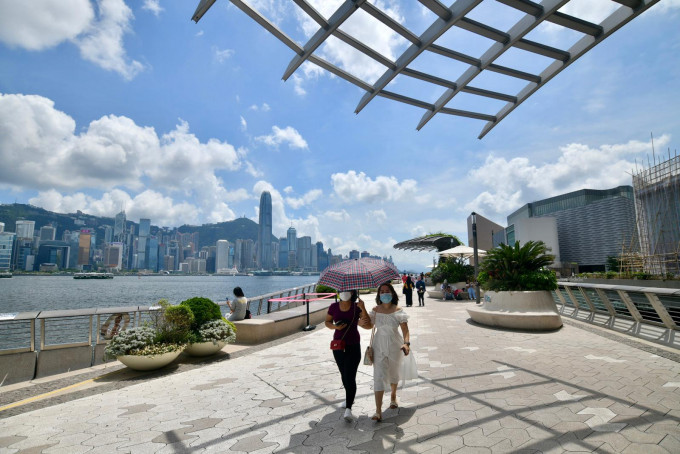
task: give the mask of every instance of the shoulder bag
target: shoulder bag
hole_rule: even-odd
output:
[[[376,328],[374,324],[371,335],[371,340],[369,346],[366,348],[364,357],[363,362],[363,364],[369,366],[373,364],[373,351],[372,346],[374,335]]]
[[[354,317],[353,317],[352,321],[349,323],[345,329],[345,332],[340,340],[333,339],[330,344],[330,349],[333,350],[341,350],[345,351],[346,343],[344,339],[347,334],[352,323],[354,323]],[[354,316],[356,315],[356,310],[354,310]]]

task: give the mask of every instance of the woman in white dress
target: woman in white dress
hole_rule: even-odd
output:
[[[404,356],[409,355],[410,351],[409,331],[407,321],[409,317],[398,305],[398,296],[391,284],[387,283],[379,287],[376,299],[377,306],[370,313],[371,325],[376,327],[372,345],[373,350],[374,388],[376,407],[376,412],[371,419],[378,422],[382,420],[382,406],[383,396],[386,388],[391,387],[391,397],[390,408],[398,408],[397,397],[396,393]],[[399,332],[400,327],[404,337]]]

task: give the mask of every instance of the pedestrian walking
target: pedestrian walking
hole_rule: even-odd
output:
[[[360,335],[357,328],[359,325],[368,330],[371,325],[364,303],[358,296],[357,291],[346,291],[338,293],[340,301],[330,305],[324,325],[335,332],[331,344],[331,348],[337,366],[339,370],[346,397],[343,406],[345,410],[343,418],[348,422],[354,421],[354,417],[351,410],[357,393],[356,376],[361,359]]]
[[[418,297],[419,306],[424,306],[424,296],[426,287],[422,274],[418,280],[415,285]]]
[[[412,297],[414,286],[414,284],[412,280],[411,281],[411,276],[408,276],[406,280],[403,285],[403,294],[405,295],[406,303],[406,307],[411,307],[412,305]]]
[[[415,364],[412,354],[407,363],[403,359],[410,354],[410,341],[408,323],[409,316],[398,305],[398,296],[390,283],[385,283],[379,287],[376,299],[377,304],[370,313],[370,323],[375,329],[372,346],[373,352],[374,384],[376,411],[371,420],[378,422],[382,420],[382,403],[385,390],[390,387],[391,392],[389,408],[398,409],[397,392],[398,379],[410,379],[416,377]],[[400,328],[403,336],[398,333]]]

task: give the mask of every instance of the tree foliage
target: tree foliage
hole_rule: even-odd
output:
[[[502,244],[498,247],[488,251],[484,260],[481,264],[481,270],[478,276],[479,283],[485,290],[502,291],[547,290],[553,290],[557,288],[557,281],[555,273],[546,268],[554,262],[554,256],[547,253],[547,246],[541,241],[529,241],[522,245],[517,241],[513,247]]]

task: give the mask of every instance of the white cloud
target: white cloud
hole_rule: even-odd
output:
[[[259,106],[256,104],[251,105],[249,108],[250,110],[255,111],[262,110],[263,112],[267,112],[271,110],[270,106],[266,103],[264,103],[260,106]]]
[[[289,194],[293,192],[294,191],[292,186],[286,186],[283,191],[285,192],[283,193]]]
[[[134,17],[129,7],[121,0],[97,0],[97,18],[92,3],[88,0],[64,0],[57,2],[49,0],[33,0],[28,7],[22,2],[5,0],[0,3],[0,41],[11,47],[19,47],[29,50],[38,51],[53,47],[67,41],[71,41],[79,48],[82,58],[94,63],[104,69],[118,73],[129,81],[145,68],[139,61],[129,59],[123,46],[123,36],[131,31],[130,23]]]
[[[259,178],[263,176],[264,174],[263,172],[256,168],[254,166],[250,161],[245,161],[245,171],[250,175],[255,178]]]
[[[604,189],[631,184],[630,172],[635,169],[635,158],[642,158],[651,151],[651,142],[630,141],[624,144],[604,145],[595,148],[582,144],[572,143],[560,148],[560,154],[554,162],[547,162],[539,165],[533,164],[525,157],[519,157],[508,160],[490,155],[482,166],[471,171],[468,176],[471,181],[482,182],[485,189],[464,207],[468,210],[491,214],[508,214],[525,203],[585,188],[592,189]],[[662,147],[669,143],[670,136],[664,135],[654,141],[656,146]]]
[[[140,62],[133,60],[129,62],[123,44],[123,35],[131,31],[130,22],[134,17],[132,12],[123,0],[98,0],[98,20],[92,24],[82,36],[73,40],[79,48],[81,55],[84,59],[90,61],[107,70],[114,71],[122,75],[125,79],[130,80],[143,70],[144,66]]]
[[[314,242],[319,241],[323,241],[323,237],[319,229],[319,219],[313,215],[308,215],[304,218],[289,218],[285,211],[285,204],[284,199],[279,191],[275,189],[272,184],[263,180],[256,182],[253,188],[253,194],[258,200],[263,191],[269,191],[272,198],[272,212],[273,234],[277,236],[284,236],[288,228],[292,225],[297,231],[298,238],[302,236],[311,236]],[[255,206],[256,213],[260,206]]]
[[[307,205],[320,198],[323,194],[322,190],[318,189],[314,189],[309,191],[300,198],[293,198],[289,197],[285,199],[286,203],[293,209],[298,209]]]
[[[76,123],[69,115],[54,108],[54,101],[37,95],[0,94],[0,162],[8,162],[12,165],[0,166],[0,180],[5,187],[47,189],[77,189],[88,188],[109,190],[116,186],[140,190],[149,182],[161,187],[191,191],[202,186],[203,181],[217,170],[238,170],[245,151],[238,152],[230,144],[214,139],[202,143],[189,130],[189,125],[181,120],[176,129],[159,137],[153,127],[138,126],[130,118],[108,115],[91,122],[82,133],[76,134]]]
[[[285,143],[291,148],[302,149],[307,149],[308,145],[304,138],[300,134],[297,130],[292,127],[288,126],[282,129],[277,126],[272,126],[272,134],[268,135],[258,136],[256,139],[270,146],[278,147],[280,144]]]
[[[328,210],[323,213],[323,217],[328,219],[334,222],[348,222],[350,219],[350,214],[346,210],[342,209],[343,210],[337,211]]]
[[[366,215],[369,220],[369,221],[374,222],[378,224],[382,224],[383,222],[387,220],[387,216],[386,212],[382,209],[377,209],[379,210],[371,210],[366,213]]]
[[[416,180],[406,179],[400,183],[395,177],[378,176],[373,180],[361,172],[357,174],[355,170],[351,170],[346,173],[336,173],[331,176],[331,183],[335,192],[344,202],[365,202],[372,203],[382,201],[395,201],[415,196],[417,188]]]
[[[198,31],[195,35],[196,37],[200,37],[204,35],[204,31],[202,30]]]
[[[172,199],[152,190],[147,190],[133,197],[123,190],[114,190],[103,194],[100,199],[80,192],[69,195],[64,195],[53,189],[47,191],[42,191],[35,197],[30,199],[29,203],[55,212],[66,213],[72,213],[78,210],[97,216],[114,217],[124,205],[128,219],[151,218],[154,224],[166,226],[177,226],[183,224],[195,224],[199,217],[200,210],[194,205],[184,202],[177,203]]]
[[[664,14],[669,12],[675,9],[680,9],[680,0],[665,0],[658,3],[653,7],[649,10],[658,14]]]
[[[157,18],[158,17],[160,13],[164,10],[160,5],[158,0],[144,0],[143,4],[142,9],[147,10],[154,14]]]
[[[307,92],[306,91],[303,87],[302,84],[304,83],[304,79],[297,74],[293,74],[292,78],[294,86],[294,91],[297,95],[301,96],[305,96]]]
[[[212,47],[213,53],[213,57],[215,61],[221,64],[225,62],[227,60],[234,54],[234,50],[230,49],[220,49],[215,46]]]
[[[247,123],[244,117],[242,116],[240,116],[240,120],[241,130],[245,132],[247,129]]]
[[[52,0],[32,0],[29,7],[25,2],[5,0],[0,2],[0,41],[11,47],[20,47],[28,50],[37,51],[49,48],[57,45],[64,41],[72,39],[85,31],[94,18],[94,10],[89,0],[63,0],[56,2]]]

